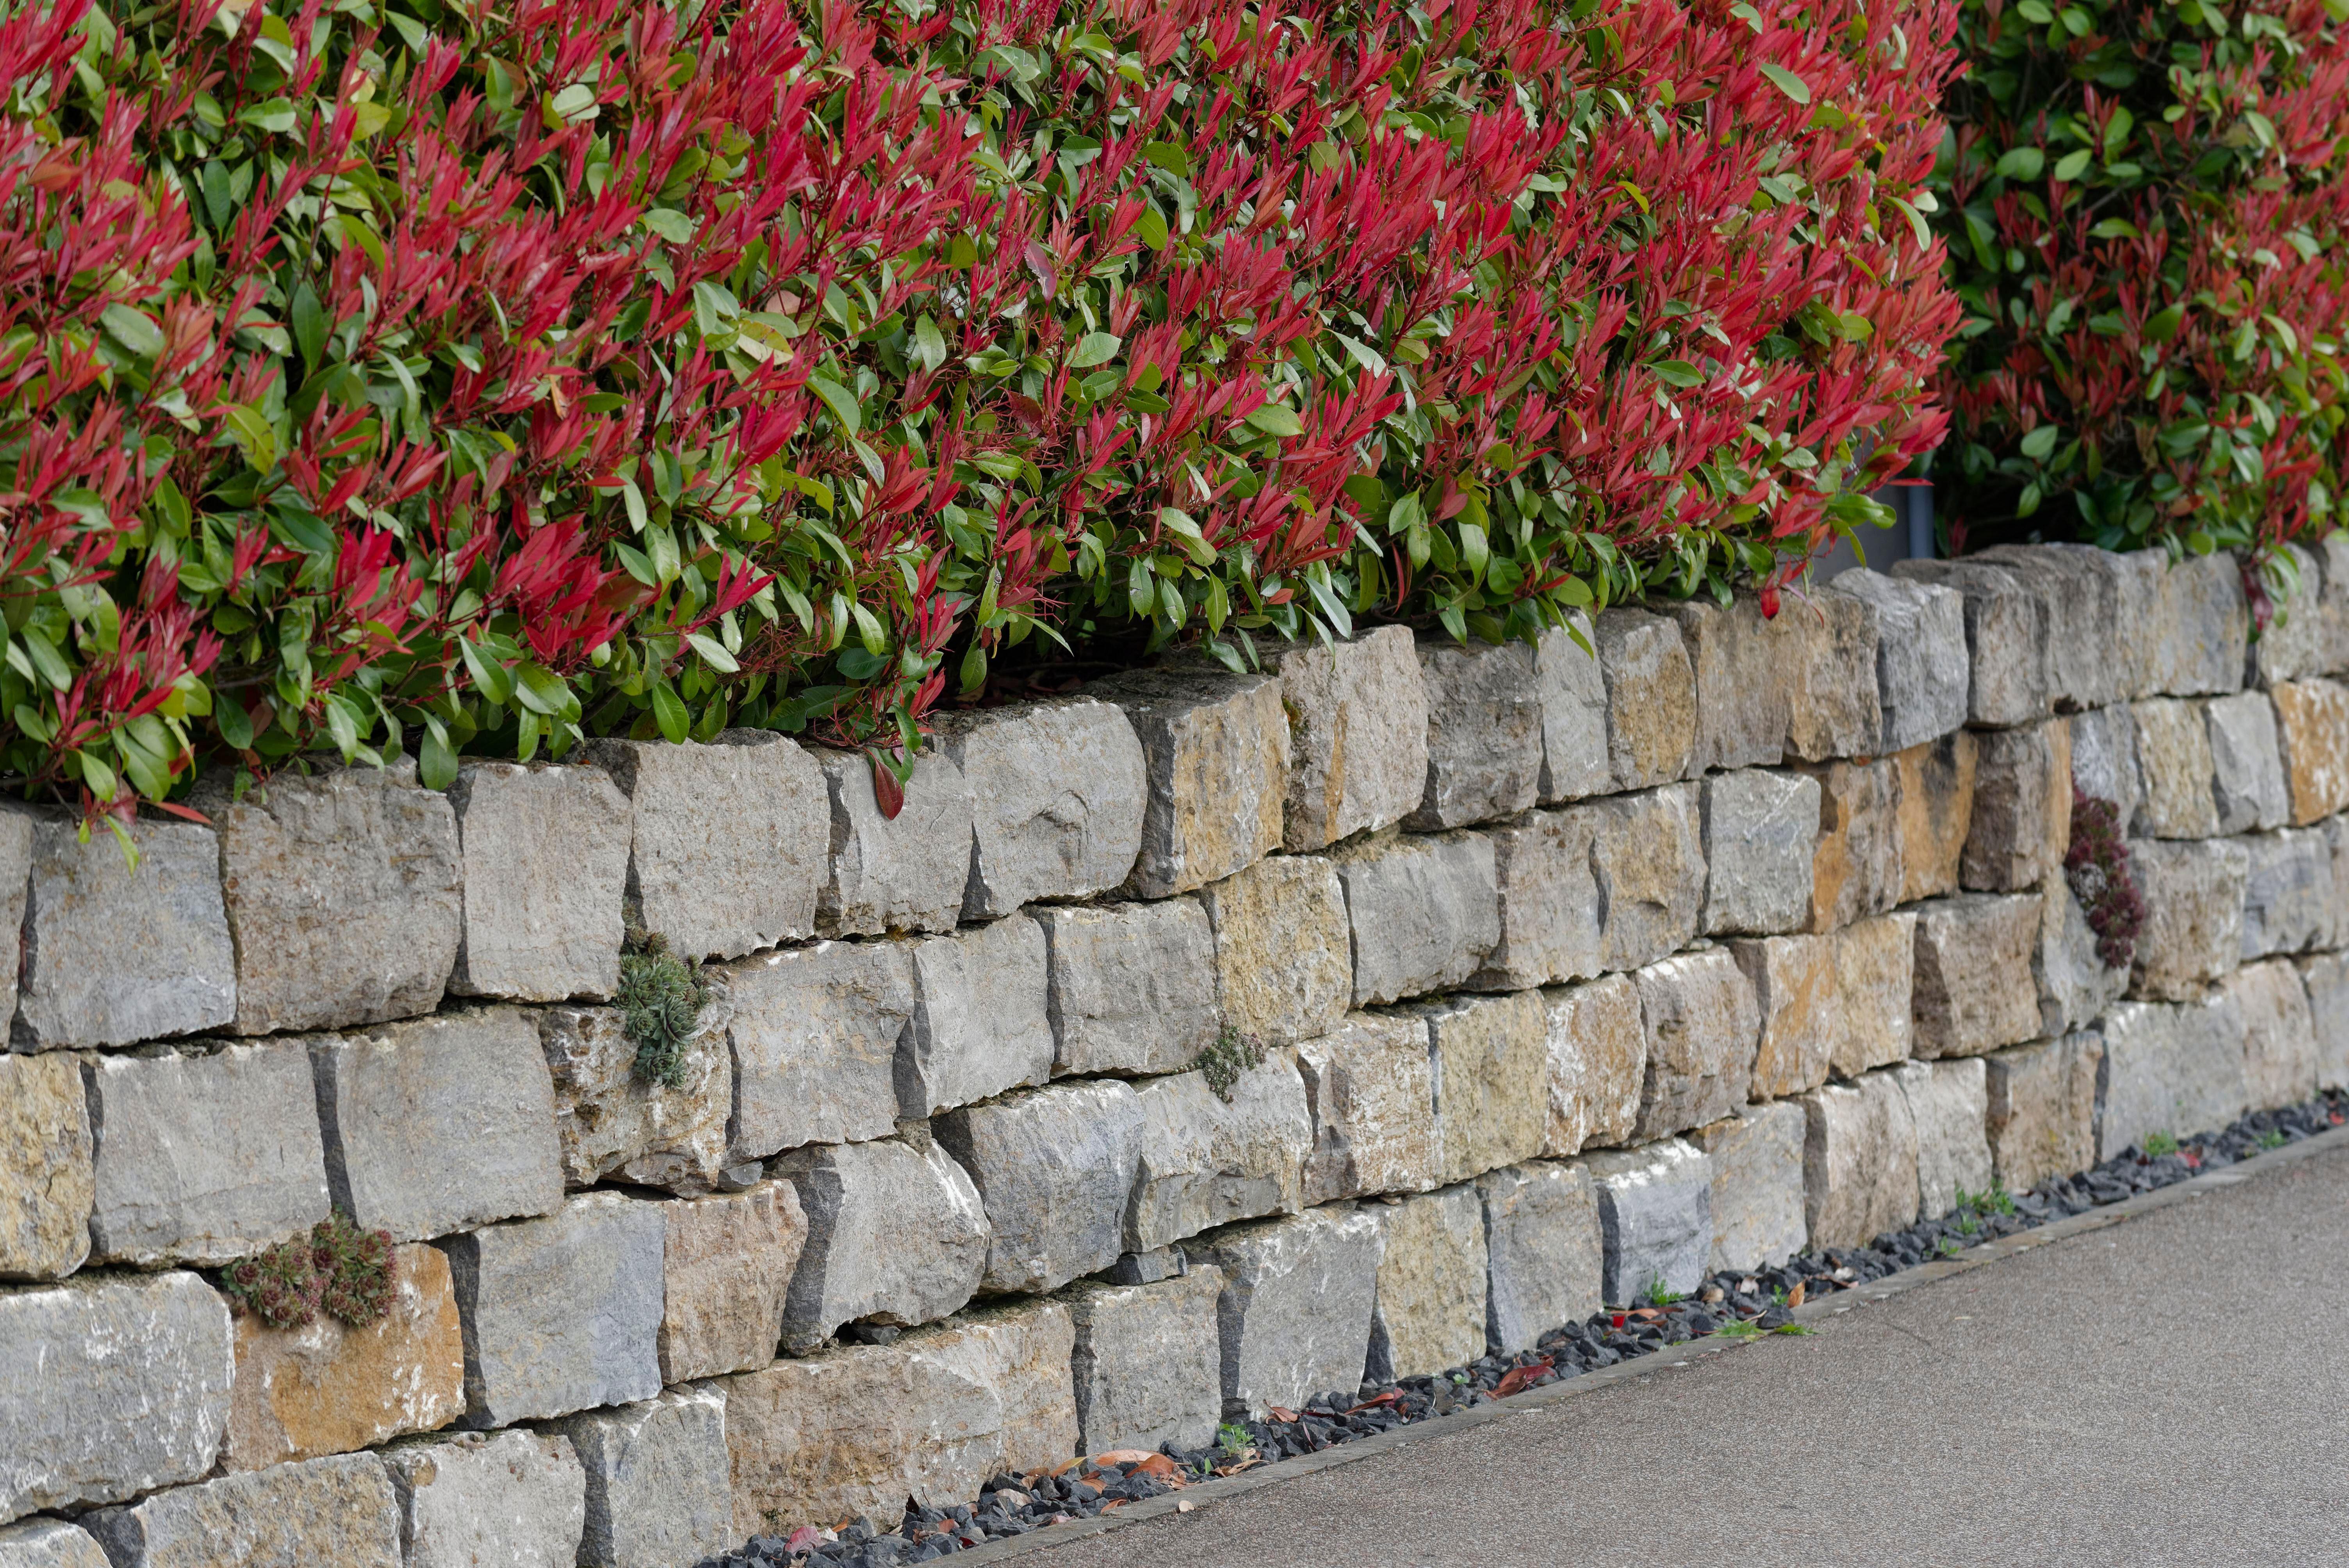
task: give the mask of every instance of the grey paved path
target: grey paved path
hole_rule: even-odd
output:
[[[1349,1568],[1721,1563],[2121,1564],[2349,1563],[2349,1150],[2338,1150],[1836,1316],[1806,1338],[1780,1337],[1508,1418],[1020,1560],[1038,1568],[1306,1564]]]

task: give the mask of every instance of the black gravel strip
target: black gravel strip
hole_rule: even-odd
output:
[[[1882,1235],[1864,1248],[1826,1248],[1776,1267],[1712,1275],[1694,1295],[1614,1308],[1543,1335],[1535,1350],[1485,1358],[1446,1373],[1317,1397],[1302,1408],[1223,1428],[1216,1447],[1145,1456],[1123,1453],[1107,1464],[1082,1460],[1061,1470],[990,1479],[978,1501],[940,1511],[912,1507],[888,1528],[867,1518],[833,1531],[803,1526],[787,1537],[755,1536],[740,1551],[705,1559],[696,1568],[872,1568],[926,1562],[1072,1519],[1087,1517],[1198,1480],[1318,1451],[1719,1333],[1803,1332],[1790,1308],[1989,1242],[2134,1197],[2349,1123],[2349,1094],[2331,1090],[2308,1104],[2251,1115],[2225,1129],[2149,1152],[2134,1147],[2089,1171],[2048,1181],[2024,1194],[1969,1194],[1951,1215]]]

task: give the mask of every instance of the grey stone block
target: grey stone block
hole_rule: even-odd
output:
[[[761,1367],[774,1359],[781,1336],[788,1287],[805,1245],[809,1224],[795,1189],[787,1181],[767,1181],[740,1192],[657,1204],[663,1233],[663,1305],[657,1344],[661,1382],[670,1384]]]
[[[1902,764],[1897,758],[1868,763],[1837,761],[1805,770],[1820,785],[1821,811],[1813,856],[1813,882],[1807,930],[1822,934],[1896,907],[1905,893]]]
[[[1500,940],[1468,984],[1475,989],[1513,990],[1599,975],[1604,956],[1600,899],[1590,854],[1599,822],[1589,812],[1532,811],[1511,823],[1492,828],[1484,834],[1492,846]]]
[[[2099,952],[2099,940],[2064,873],[2051,874],[2039,889],[2042,903],[2040,932],[2031,962],[2040,997],[2041,1036],[2054,1037],[2089,1025],[2126,992],[2129,976],[2127,965],[2108,968]]]
[[[536,1015],[540,1039],[554,1085],[555,1118],[566,1185],[585,1188],[608,1176],[681,1191],[703,1191],[724,1182],[734,1070],[728,1041],[728,1003],[721,994],[708,1000],[679,1059],[679,1082],[672,1086],[636,1072],[637,1044],[626,1033],[620,1008],[554,1006]]]
[[[920,940],[911,947],[916,1008],[899,1047],[895,1073],[901,1114],[916,1119],[1022,1086],[1042,1084],[1050,1076],[1056,1050],[1048,1010],[1049,974],[1045,936],[1034,921],[1017,915],[987,926]]]
[[[1611,787],[1611,768],[1608,749],[1606,683],[1598,660],[1596,632],[1586,612],[1568,612],[1566,625],[1543,630],[1535,647],[1534,665],[1540,710],[1542,757],[1537,798],[1547,805],[1607,792]]]
[[[1817,1247],[1855,1247],[1868,1244],[1878,1234],[1914,1223],[1920,1209],[1918,1133],[1909,1099],[1894,1072],[1876,1072],[1847,1084],[1831,1084],[1803,1098],[1806,1124],[1805,1151],[1806,1222],[1811,1244]]]
[[[2120,704],[2073,716],[2070,724],[2074,788],[2083,796],[2112,802],[2125,830],[2132,827],[2141,808],[2142,788],[2133,711],[2129,705]]]
[[[2321,662],[2324,671],[2334,675],[2349,670],[2349,535],[2336,531],[2314,545],[2323,573],[2320,614],[2323,627]]]
[[[199,1478],[212,1469],[227,1423],[234,1370],[233,1329],[227,1303],[193,1274],[176,1271],[151,1276],[93,1276],[0,1294],[0,1366],[14,1369],[0,1387],[0,1522],[41,1510],[116,1501]]]
[[[1835,1075],[1847,1078],[1909,1057],[1915,1044],[1914,1006],[1918,913],[1903,911],[1857,923],[1834,934],[1837,1016],[1830,1033],[1830,1067]]]
[[[1276,1049],[1234,1081],[1229,1101],[1217,1097],[1198,1070],[1149,1080],[1136,1088],[1143,1110],[1143,1144],[1126,1217],[1125,1246],[1143,1253],[1235,1221],[1300,1209],[1303,1165],[1313,1145],[1314,1125],[1294,1050]]]
[[[1521,643],[1451,645],[1423,642],[1417,648],[1428,706],[1428,771],[1420,803],[1404,823],[1417,830],[1443,829],[1516,815],[1537,803],[1544,761],[1542,691],[1532,651]]]
[[[1501,937],[1493,841],[1480,834],[1383,835],[1340,850],[1331,857],[1346,895],[1353,969],[1351,1001],[1357,1007],[1457,987],[1479,971]]]
[[[1075,1334],[1072,1365],[1079,1453],[1094,1454],[1120,1449],[1201,1448],[1212,1441],[1222,1416],[1221,1372],[1216,1309],[1224,1281],[1220,1269],[1205,1265],[1143,1285],[1082,1285],[1066,1297]]]
[[[1439,1151],[1437,1179],[1449,1183],[1537,1157],[1543,1148],[1548,1116],[1548,1049],[1547,1007],[1537,992],[1490,996],[1457,996],[1418,1004],[1411,1010],[1428,1020],[1431,1078]]]
[[[342,1568],[403,1568],[402,1546],[392,1486],[378,1456],[364,1452],[294,1463],[158,1493],[129,1507],[103,1509],[81,1521],[117,1568],[305,1568],[326,1562]]]
[[[974,805],[972,792],[959,768],[935,748],[918,754],[911,777],[903,786],[901,810],[894,819],[884,815],[874,791],[871,760],[860,754],[828,750],[813,751],[826,784],[830,819],[828,869],[817,901],[816,927],[827,935],[951,931],[961,914],[969,879]]]
[[[1973,830],[1976,789],[1981,774],[1982,743],[1977,731],[1960,730],[1903,751],[1888,759],[1898,773],[1899,853],[1901,881],[1899,902],[1906,903],[1959,890],[1966,846]],[[2067,803],[2071,797],[2068,783],[2060,782]]]
[[[2097,1031],[2089,1030],[1991,1054],[1985,1058],[1987,1099],[1986,1128],[1996,1181],[2009,1191],[2022,1192],[2050,1178],[2083,1171],[2095,1161],[2095,1109],[2103,1042]]]
[[[2240,843],[2229,841],[2137,841],[2130,844],[2132,868],[2148,912],[2136,945],[2131,995],[2150,999],[2193,1000],[2206,985],[2237,966],[2242,953],[2241,922],[2249,873],[2249,853]]]
[[[2336,881],[2333,836],[2325,830],[2284,829],[2275,832],[2248,835],[2240,841],[2248,857],[2240,951],[2245,962],[2266,956],[2306,952],[2333,946],[2343,934],[2336,931],[2336,912],[2341,895]]]
[[[1976,782],[1970,825],[1961,865],[1961,882],[1967,890],[2014,892],[2033,887],[2061,868],[2070,842],[2073,797],[2068,718],[2056,717],[2025,727],[1982,734],[1978,740]]]
[[[447,797],[456,821],[461,860],[461,937],[448,987],[453,994],[541,1002],[611,998],[617,987],[631,838],[630,803],[600,769],[480,761],[464,764]]]
[[[2319,1078],[2319,1052],[2308,996],[2297,970],[2288,960],[2275,959],[2240,968],[2217,983],[2216,993],[2238,1003],[2243,1021],[2243,1078],[2249,1110],[2273,1109],[2302,1103],[2315,1097]]]
[[[2349,954],[2332,954],[2303,959],[2297,964],[2307,993],[2317,1048],[2317,1077],[2320,1088],[2349,1088]]]
[[[726,1400],[720,1385],[700,1384],[666,1390],[648,1401],[574,1414],[554,1424],[571,1440],[585,1476],[583,1526],[576,1561],[584,1568],[675,1568],[738,1548],[744,1536],[735,1524],[726,1429]]]
[[[1689,773],[1697,733],[1697,696],[1694,674],[1676,623],[1636,608],[1604,610],[1597,619],[1597,646],[1608,692],[1608,739],[1612,785],[1618,791],[1649,788],[1675,780]]]
[[[449,1260],[463,1326],[468,1427],[487,1428],[652,1398],[662,1387],[657,1344],[663,1322],[665,1227],[661,1205],[608,1191],[571,1197],[553,1216],[499,1223],[440,1243]]]
[[[826,878],[830,830],[828,796],[822,770],[812,757],[787,738],[769,731],[728,730],[712,745],[627,740],[592,741],[588,751],[631,799],[631,852],[627,895],[645,928],[664,935],[679,954],[698,958],[730,958],[814,934],[818,896]]]
[[[1758,1041],[1748,1092],[1756,1102],[1800,1094],[1826,1081],[1843,1007],[1837,982],[1837,949],[1843,937],[1837,934],[1784,936],[1732,943],[1729,951],[1753,989],[1758,1018]],[[1908,1022],[1904,1002],[1901,1023]]]
[[[1966,893],[1928,902],[1917,909],[1912,1007],[1915,1054],[1925,1058],[1971,1056],[2036,1037],[2041,1023],[2038,989],[2031,962],[2039,942],[2043,912],[2038,893],[2007,894]]]
[[[1708,778],[1702,784],[1702,851],[1708,876],[1702,925],[1705,934],[1766,934],[1801,930],[1808,921],[1814,878],[1814,858],[1821,819],[1821,789],[1817,779],[1800,774],[1747,769]]]
[[[2199,704],[2158,697],[2132,705],[2130,720],[2135,732],[2142,794],[2136,830],[2164,839],[2208,838],[2220,833],[2215,769],[2207,721]]]
[[[519,1009],[492,1006],[315,1039],[310,1046],[328,1184],[336,1205],[366,1228],[388,1230],[395,1241],[419,1240],[517,1215],[549,1214],[563,1202],[564,1181],[551,1074],[532,1019]]]
[[[585,1521],[585,1476],[569,1437],[518,1430],[487,1434],[477,1433],[398,1445],[382,1456],[397,1496],[407,1568],[470,1568],[487,1563],[521,1568],[570,1568],[578,1559]]]
[[[1740,592],[1728,605],[1697,598],[1670,607],[1693,671],[1696,697],[1695,738],[1689,765],[1689,774],[1775,765],[1782,760],[1790,718],[1790,662],[1798,645],[1790,620],[1765,620],[1754,595]]]
[[[1147,791],[1140,854],[1124,886],[1133,895],[1153,900],[1192,890],[1237,872],[1281,846],[1289,768],[1289,729],[1278,677],[1168,669],[1131,671],[1094,685],[1092,691],[1122,707],[1141,742],[1146,768]]]
[[[326,1218],[330,1205],[309,1057],[301,1041],[227,1046],[210,1052],[161,1049],[147,1055],[90,1057],[83,1068],[95,1148],[95,1204],[88,1222],[96,1261],[144,1267],[176,1263],[220,1264],[260,1251]]]
[[[2302,544],[2288,542],[2277,547],[2262,575],[2262,586],[2269,598],[2271,613],[2267,626],[2259,629],[2250,652],[2251,674],[2261,686],[2282,681],[2329,673],[2323,612],[2323,575],[2319,554]]]
[[[1646,1042],[1637,986],[1630,977],[1620,975],[1543,993],[1547,1021],[1547,1112],[1542,1153],[1554,1158],[1568,1157],[1587,1148],[1629,1142],[1635,1126],[1645,1078]]]
[[[2131,698],[2156,695],[2169,689],[2163,677],[2162,631],[2157,620],[2171,610],[2164,602],[2164,582],[2169,565],[2166,553],[2157,549],[2128,552],[2101,552],[2094,559],[2098,566],[2113,574],[2116,591],[2116,642],[2111,653],[2125,671],[2124,696]]]
[[[1674,1295],[1692,1294],[1706,1274],[1713,1236],[1711,1200],[1712,1166],[1707,1157],[1687,1141],[1675,1138],[1630,1150],[1603,1151],[1584,1159],[1598,1199],[1603,1251],[1602,1294],[1607,1305],[1629,1305],[1657,1285]]]
[[[903,1327],[935,1321],[962,1307],[977,1291],[986,1272],[991,1233],[982,1199],[968,1172],[916,1127],[905,1139],[796,1150],[782,1157],[771,1169],[795,1184],[808,1223],[808,1237],[786,1299],[782,1343],[794,1355],[812,1349],[847,1322],[866,1321]]]
[[[1329,1036],[1302,1044],[1296,1054],[1313,1128],[1313,1143],[1304,1165],[1302,1202],[1309,1206],[1338,1199],[1389,1192],[1423,1191],[1437,1185],[1442,1150],[1434,1103],[1428,1024],[1418,1016],[1358,1012]]]
[[[1877,615],[1877,666],[1881,722],[1879,749],[1887,754],[1920,744],[1964,725],[1970,707],[1971,668],[1962,597],[1951,588],[1888,577],[1861,566],[1837,574],[1829,590],[1865,601]]]
[[[74,1524],[53,1519],[36,1519],[0,1529],[0,1568],[111,1568],[105,1554],[94,1538]]]
[[[1570,810],[1588,818],[1593,834],[1591,858],[1600,897],[1603,966],[1609,971],[1630,970],[1679,950],[1695,936],[1702,913],[1706,872],[1700,833],[1699,791],[1696,785],[1684,783],[1589,802]]]
[[[893,943],[827,943],[761,955],[728,967],[729,1031],[733,1069],[729,1157],[753,1160],[809,1143],[852,1142],[884,1136],[893,1129],[898,1110],[895,1067],[899,1047],[915,1011],[913,965],[908,944]]]
[[[88,1223],[95,1197],[94,1151],[82,1074],[75,1057],[60,1055],[36,1057],[0,1053],[0,1279],[52,1279],[70,1274],[87,1259],[90,1245]]]
[[[1428,738],[1427,700],[1413,639],[1408,628],[1388,625],[1333,645],[1300,644],[1275,655],[1270,663],[1279,680],[1291,739],[1282,845],[1291,852],[1306,852],[1398,821],[1418,806],[1425,784]]]
[[[1189,897],[1095,907],[1046,907],[1033,913],[1046,937],[1049,969],[1048,1015],[1055,1040],[1055,1072],[1150,1074],[1184,1070],[1216,1039],[1223,1020],[1216,995],[1215,930],[1199,901]]]
[[[1787,657],[1789,722],[1785,750],[1787,758],[1817,762],[1843,757],[1876,755],[1881,748],[1883,719],[1878,684],[1878,618],[1873,606],[1856,595],[1821,592],[1781,614],[1794,645]]]
[[[1295,1409],[1320,1393],[1352,1393],[1362,1378],[1376,1293],[1382,1237],[1377,1221],[1349,1204],[1339,1204],[1280,1219],[1234,1226],[1203,1239],[1197,1253],[1223,1271],[1224,1283],[1217,1305],[1223,1405],[1226,1417],[1262,1417],[1273,1405]]]
[[[2105,1161],[2158,1133],[2179,1139],[2222,1129],[2239,1119],[2249,1106],[2244,1074],[2245,1022],[2240,1000],[2222,992],[2185,1006],[2126,1001],[2114,1006],[2101,1023],[2106,1079],[2097,1123],[2096,1159]]]
[[[1941,1062],[1904,1064],[1892,1074],[1906,1096],[1917,1138],[1920,1220],[1939,1219],[1953,1211],[1962,1194],[1982,1194],[1990,1191],[1994,1175],[1987,1135],[1987,1070],[1981,1057]]]
[[[2165,552],[2142,552],[2154,560],[2158,586],[2158,613],[2147,627],[2153,638],[2149,689],[2177,695],[2224,694],[2240,690],[2246,671],[2250,620],[2240,565],[2232,555],[2223,552],[2169,563]]]
[[[2000,727],[2029,723],[2050,713],[2054,706],[2049,679],[2049,634],[2041,600],[2014,570],[1978,560],[1947,561],[1905,560],[1890,567],[1894,578],[1950,588],[1962,596],[1964,630],[1970,665],[1967,721],[1979,727]]]
[[[1485,1340],[1487,1353],[1507,1355],[1534,1347],[1542,1333],[1585,1320],[1603,1306],[1606,1255],[1596,1187],[1582,1162],[1539,1161],[1493,1171],[1478,1179],[1475,1188],[1483,1201],[1488,1271]]]
[[[1728,950],[1717,948],[1665,959],[1637,971],[1633,977],[1640,992],[1646,1040],[1646,1075],[1634,1137],[1643,1142],[1718,1120],[1743,1102],[1754,1071],[1760,1028],[1759,1007],[1754,986]]]
[[[2292,820],[2291,805],[2273,708],[2265,693],[2249,692],[2210,700],[2204,708],[2214,770],[2213,779],[2220,832],[2230,834],[2281,827]]]
[[[944,717],[938,726],[938,743],[946,757],[962,772],[974,803],[972,856],[963,912],[966,918],[991,920],[1037,900],[1085,897],[1117,886],[1133,872],[1141,846],[1148,783],[1141,742],[1117,707],[1089,697],[1073,697]]]
[[[1713,1227],[1707,1270],[1751,1271],[1781,1264],[1804,1250],[1806,1241],[1805,1166],[1806,1119],[1803,1106],[1789,1100],[1749,1107],[1695,1131],[1690,1140],[1705,1154],[1712,1170],[1710,1202]]]
[[[2091,711],[2137,696],[2133,672],[2116,654],[2120,631],[2118,580],[2104,552],[2086,546],[2001,545],[1972,558],[2010,572],[2038,602],[2047,637],[2049,693],[2063,711]]]
[[[992,1234],[982,1286],[991,1293],[1040,1293],[1112,1264],[1120,1253],[1123,1220],[1141,1153],[1143,1113],[1134,1089],[1121,1080],[1062,1083],[941,1115],[933,1125],[939,1142],[967,1171],[979,1192]]]
[[[1352,985],[1350,939],[1343,886],[1333,865],[1324,858],[1280,856],[1268,859],[1206,890],[1202,897],[1215,933],[1216,991],[1225,1022],[1275,1047],[1317,1037],[1335,1026],[1348,1009]]]
[[[1488,1260],[1482,1200],[1475,1184],[1462,1183],[1432,1192],[1364,1206],[1361,1212],[1379,1225],[1381,1245],[1363,1380],[1380,1382],[1437,1374],[1481,1358],[1485,1350]]]

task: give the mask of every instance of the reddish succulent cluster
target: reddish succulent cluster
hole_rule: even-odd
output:
[[[340,1212],[315,1225],[308,1240],[282,1243],[230,1265],[222,1274],[222,1285],[236,1311],[251,1314],[268,1328],[285,1330],[309,1326],[321,1310],[347,1325],[366,1327],[387,1315],[397,1281],[397,1258],[388,1232],[362,1230]]]
[[[2089,797],[2075,788],[2072,819],[2072,839],[2064,861],[2067,882],[2083,907],[2091,930],[2096,934],[2098,956],[2108,969],[2126,970],[2132,963],[2136,941],[2147,916],[2147,908],[2131,871],[2130,857],[2116,802]]]

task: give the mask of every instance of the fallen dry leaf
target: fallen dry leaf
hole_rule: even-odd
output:
[[[1800,1306],[1806,1299],[1807,1281],[1797,1283],[1788,1294],[1785,1305],[1791,1308]]]
[[[1540,1375],[1552,1369],[1552,1364],[1547,1359],[1513,1368],[1502,1377],[1493,1391],[1492,1397],[1496,1399],[1507,1398],[1530,1387]]]
[[[1296,1411],[1276,1406],[1268,1408],[1268,1415],[1272,1419],[1285,1423],[1295,1423],[1300,1418]]]

